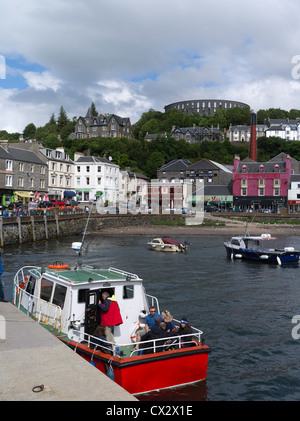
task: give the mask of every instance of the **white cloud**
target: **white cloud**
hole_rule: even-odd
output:
[[[300,53],[298,44],[300,27],[292,18],[299,15],[300,7],[298,0],[271,0],[244,2],[237,0],[201,2],[197,0],[163,0],[111,0],[107,2],[75,0],[57,0],[29,1],[12,0],[1,5],[0,54],[7,59],[21,57],[29,63],[36,63],[44,70],[38,71],[34,68],[10,68],[8,74],[22,73],[29,88],[10,86],[6,98],[0,107],[6,111],[0,115],[0,128],[14,126],[20,130],[21,120],[43,125],[62,104],[70,116],[84,115],[92,100],[100,112],[113,112],[136,121],[140,113],[152,108],[163,111],[163,107],[172,102],[188,99],[215,98],[238,100],[248,103],[253,109],[276,107],[288,109],[299,108],[297,101],[300,81],[293,80],[291,58]],[[8,123],[8,114],[14,115],[17,109],[19,114],[14,123]],[[5,83],[0,79],[0,85],[5,91]],[[44,122],[40,121],[44,111]]]
[[[27,82],[29,87],[34,89],[38,91],[44,91],[48,89],[51,89],[56,92],[61,86],[61,81],[53,76],[49,71],[44,71],[43,73],[31,72],[24,72],[24,78],[25,78]]]

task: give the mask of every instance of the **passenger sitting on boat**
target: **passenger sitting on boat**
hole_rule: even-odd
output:
[[[114,335],[114,327],[123,323],[118,304],[114,296],[110,297],[110,294],[105,291],[102,294],[103,303],[99,300],[98,306],[99,306],[101,310],[101,325],[106,327],[105,331],[107,339],[110,342],[115,343]]]
[[[154,306],[150,306],[149,309],[149,315],[146,316],[145,323],[145,329],[147,333],[155,324],[155,318],[159,316],[161,323],[163,320],[160,314],[156,313],[156,310]]]
[[[93,334],[96,338],[92,338],[92,343],[90,344],[90,348],[92,349],[96,348],[96,350],[98,350],[104,353],[108,353],[112,355],[113,353],[112,349],[112,345],[107,341],[105,331],[105,326],[98,325]]]
[[[180,324],[180,326],[177,326],[177,334],[179,335],[183,335],[192,334],[192,329],[186,318],[182,318]],[[181,347],[185,348],[193,345],[192,342],[192,336],[187,336],[182,338],[181,339]]]
[[[145,321],[145,332],[141,331],[137,331],[136,334],[136,340],[137,344],[135,348],[132,350],[138,350],[139,348],[138,342],[141,342],[141,337],[142,339],[143,334],[148,333],[155,324],[155,318],[158,317],[159,317],[161,323],[163,321],[162,317],[157,312],[156,314],[156,310],[155,306],[150,306],[149,309],[149,315],[146,316]]]
[[[155,319],[155,323],[152,327],[146,334],[142,336],[141,340],[142,342],[147,341],[156,340],[160,338],[164,338],[168,335],[166,331],[166,326],[165,322],[161,322],[159,317],[158,315]],[[143,353],[146,354],[153,353],[154,351],[154,342],[146,342],[143,346],[144,350]],[[159,352],[163,351],[163,347],[165,343],[165,339],[160,341],[156,341],[155,344],[155,352]]]
[[[176,332],[176,328],[173,322],[173,317],[169,311],[167,310],[166,310],[161,313],[163,319],[166,324],[166,332]]]

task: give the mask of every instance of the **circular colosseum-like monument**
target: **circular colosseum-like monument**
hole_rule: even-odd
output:
[[[194,100],[180,101],[164,106],[165,112],[175,109],[185,114],[190,115],[194,114],[205,115],[213,115],[219,109],[224,109],[224,110],[236,107],[247,108],[251,108],[248,104],[236,101],[215,99],[197,99],[199,100]]]

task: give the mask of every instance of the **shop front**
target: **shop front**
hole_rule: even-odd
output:
[[[300,214],[300,200],[288,200],[288,213],[293,214]]]
[[[82,188],[79,189],[79,188],[75,190],[77,191],[76,192],[77,200],[81,202],[90,202],[88,201],[93,200],[92,195],[91,196],[92,189]]]
[[[233,210],[243,212],[260,212],[267,213],[265,212],[276,213],[280,213],[280,209],[286,207],[287,203],[287,198],[284,196],[277,196],[279,197],[271,196],[246,196],[248,197],[240,196],[234,196],[233,203]]]

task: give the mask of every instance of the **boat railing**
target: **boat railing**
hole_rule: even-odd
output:
[[[109,270],[118,274],[128,277],[132,279],[138,279],[138,276],[135,274],[121,270],[113,267],[109,267]]]
[[[142,354],[146,354],[160,352],[164,351],[184,348],[194,346],[201,342],[201,336],[203,332],[197,328],[191,327],[193,332],[183,335],[177,335],[175,331],[173,335],[165,334],[167,336],[138,342],[122,343],[113,343],[107,341],[107,346],[104,342],[99,345],[99,338],[84,332],[79,332],[76,341],[86,345],[95,351],[100,350],[114,356],[136,356]]]
[[[147,294],[145,294],[148,301],[149,308],[150,306],[154,306],[155,307],[158,314],[160,314],[159,304],[158,299],[154,296]]]
[[[94,350],[94,352],[99,350],[113,356],[135,356],[143,354],[147,354],[172,350],[195,346],[199,343],[201,343],[201,336],[202,332],[198,330],[197,332],[184,335],[178,335],[162,337],[162,338],[148,340],[135,343],[112,343],[107,341],[107,345],[104,341],[99,346],[99,338],[81,331],[76,339],[77,342],[85,345]],[[126,349],[130,350],[128,355],[124,355],[124,350]],[[74,350],[77,351],[77,345]]]
[[[25,270],[37,270],[40,275],[41,268],[33,266],[28,266],[20,269],[15,276],[14,280],[13,295],[13,304],[19,309],[27,313],[27,315],[31,316],[40,323],[47,325],[54,330],[61,331],[62,319],[62,311],[61,307],[44,300],[37,296],[32,294],[26,290],[26,284],[25,287],[21,286],[22,281],[25,281],[25,277],[30,275],[25,275]]]

